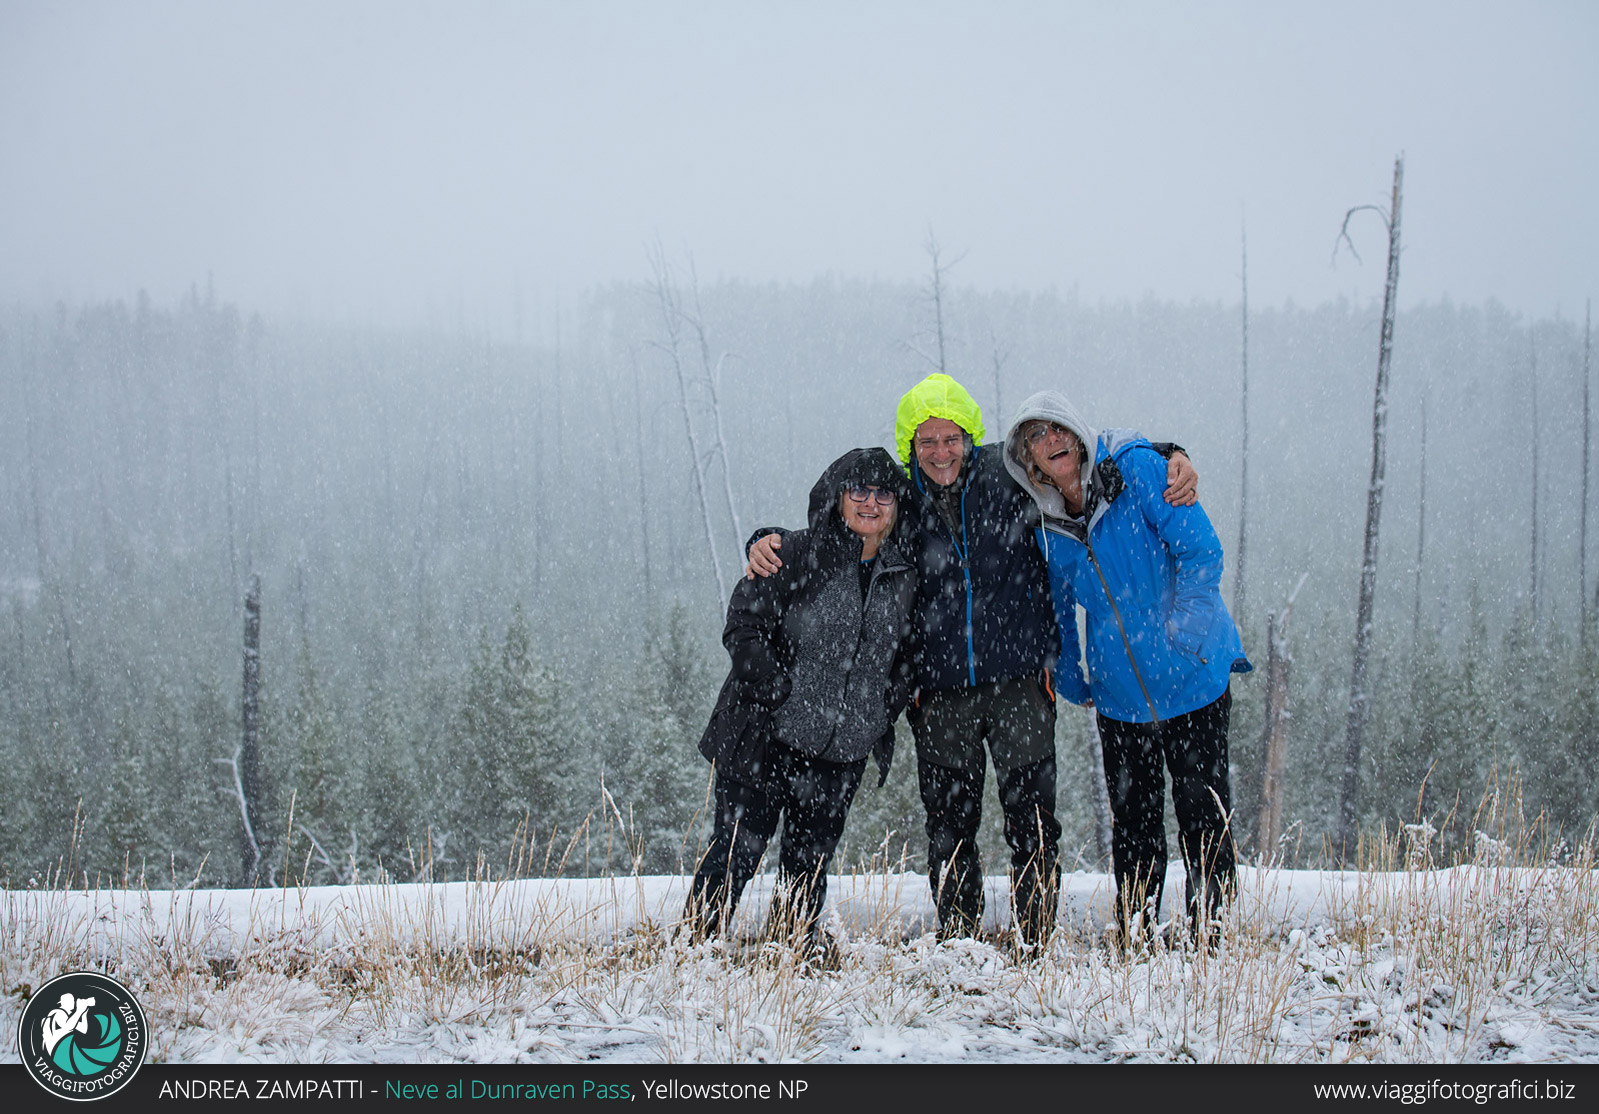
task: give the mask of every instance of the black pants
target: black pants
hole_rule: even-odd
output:
[[[699,935],[725,931],[746,885],[754,875],[782,814],[784,826],[779,856],[779,877],[786,914],[801,933],[814,934],[827,891],[826,871],[843,832],[849,808],[863,775],[865,760],[844,764],[817,760],[775,740],[769,744],[761,786],[755,787],[735,783],[718,774],[715,783],[716,811],[713,838],[693,877],[685,917]]]
[[[984,907],[983,876],[977,844],[985,766],[957,770],[922,761],[918,768],[919,787],[927,813],[930,882],[935,896],[940,936],[973,935],[980,927]],[[1018,928],[1029,943],[1043,942],[1054,927],[1058,896],[1058,843],[1062,829],[1055,815],[1056,761],[1051,757],[1021,768],[998,773],[1005,837],[1012,851],[1012,882]]]
[[[1236,859],[1230,828],[1231,813],[1228,745],[1230,690],[1207,706],[1155,724],[1138,724],[1097,717],[1113,819],[1113,851],[1117,889],[1118,918],[1125,938],[1129,918],[1150,903],[1159,910],[1168,859],[1164,819],[1165,769],[1169,769],[1187,879],[1187,911],[1197,928],[1201,894],[1205,894],[1205,912],[1213,916],[1224,898],[1235,889]]]
[[[983,875],[977,842],[986,769],[985,739],[994,759],[1007,843],[1011,849],[1013,895],[1018,926],[1029,943],[1042,942],[1054,927],[1059,883],[1058,850],[1061,828],[1056,816],[1055,708],[1053,699],[1031,677],[997,684],[923,694],[923,707],[911,718],[917,741],[919,789],[926,812],[929,875],[942,936],[974,934],[980,927],[984,908]]]

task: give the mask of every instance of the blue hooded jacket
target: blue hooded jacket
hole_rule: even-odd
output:
[[[1206,513],[1197,505],[1179,508],[1165,504],[1166,462],[1145,438],[1124,430],[1096,431],[1081,419],[1064,395],[1051,391],[1032,395],[1016,412],[1005,441],[1005,467],[1039,505],[1043,524],[1037,531],[1050,579],[1062,647],[1055,674],[1060,695],[1080,705],[1091,696],[1099,713],[1117,721],[1146,723],[1192,712],[1218,699],[1227,688],[1230,673],[1250,671],[1237,630],[1220,595],[1223,549]],[[1037,418],[1070,428],[1085,446],[1094,446],[1095,463],[1084,482],[1084,517],[1071,515],[1059,491],[1035,477],[1021,434],[1022,426]],[[1087,677],[1081,672],[1076,606],[1086,611]]]

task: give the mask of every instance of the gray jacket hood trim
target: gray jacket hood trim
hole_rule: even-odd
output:
[[[1068,512],[1062,494],[1052,486],[1034,483],[1026,465],[1028,451],[1022,440],[1021,431],[1025,424],[1036,419],[1055,422],[1071,430],[1083,444],[1086,458],[1080,468],[1080,480],[1084,486],[1084,500],[1086,506],[1087,485],[1097,455],[1098,433],[1078,412],[1064,394],[1058,391],[1046,390],[1034,394],[1024,400],[1009,422],[1004,441],[1004,461],[1006,469],[1022,488],[1030,494],[1038,505],[1045,519],[1066,520],[1076,517]]]
[[[1060,492],[1052,486],[1033,483],[1024,462],[1027,451],[1021,440],[1020,429],[1026,422],[1038,419],[1056,422],[1072,430],[1084,444],[1087,456],[1080,470],[1084,507],[1094,504],[1091,498],[1093,481],[1099,474],[1099,449],[1103,447],[1105,459],[1113,458],[1128,445],[1146,440],[1138,430],[1123,428],[1095,429],[1084,420],[1062,392],[1042,391],[1031,396],[1021,404],[1008,426],[1004,444],[1004,461],[1006,468],[1022,489],[1032,496],[1040,509],[1044,529],[1066,533],[1065,524],[1082,521],[1082,516],[1070,514]],[[1104,513],[1106,506],[1102,501],[1094,510],[1094,522]]]

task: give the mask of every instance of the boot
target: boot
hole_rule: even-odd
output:
[[[1059,869],[1053,856],[1040,856],[1013,875],[1013,897],[1015,922],[1023,944],[1032,949],[1042,949],[1047,947],[1058,925]]]
[[[711,884],[699,876],[693,880],[677,931],[691,945],[696,945],[711,937],[721,935],[725,915],[731,910],[727,909],[725,888]]]
[[[982,872],[973,864],[969,865],[959,856],[947,863],[946,869],[930,877],[935,897],[938,921],[938,936],[940,940],[967,937],[975,938],[981,930],[985,906]]]

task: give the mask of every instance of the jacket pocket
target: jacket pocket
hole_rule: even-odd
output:
[[[718,755],[716,766],[719,775],[737,783],[753,786],[761,785],[767,753],[772,735],[772,715],[765,708],[753,707],[739,710]]]
[[[1189,625],[1179,625],[1174,614],[1166,619],[1165,626],[1167,639],[1175,650],[1203,664],[1208,664],[1207,643],[1209,639],[1209,630],[1214,617],[1192,616]],[[1205,629],[1196,632],[1192,627],[1202,625]]]
[[[1054,712],[1057,706],[1056,694],[1045,670],[1028,675],[1025,680],[1026,690],[1039,708]]]

